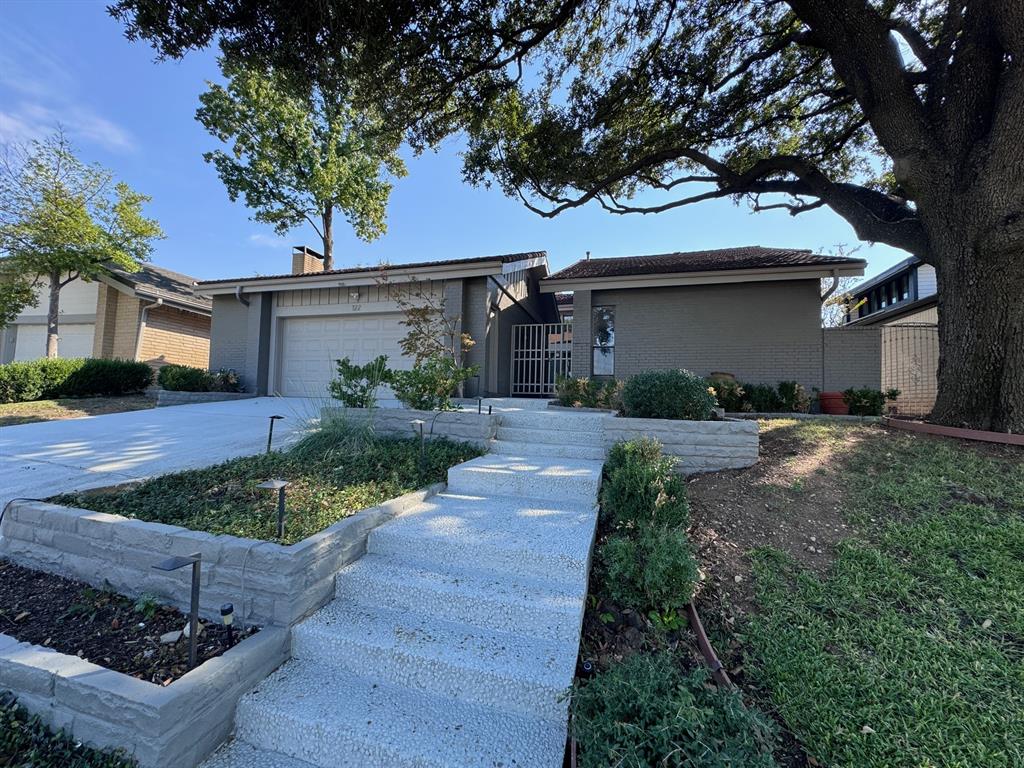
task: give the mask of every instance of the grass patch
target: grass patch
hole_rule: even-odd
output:
[[[98,494],[65,494],[50,500],[56,503],[219,534],[276,541],[276,494],[255,486],[273,477],[289,480],[284,544],[293,544],[360,510],[446,478],[447,468],[481,454],[476,446],[440,439],[427,442],[422,468],[419,440],[378,436],[366,430],[353,428],[334,420],[287,451],[236,459],[207,468],[157,477],[129,490]]]
[[[0,765],[21,768],[131,768],[137,764],[120,752],[97,750],[82,746],[62,732],[52,733],[36,715],[31,715],[19,705],[10,693],[0,694]]]
[[[1015,766],[1024,764],[1024,461],[961,443],[873,431],[828,460],[844,479],[843,513],[860,534],[841,543],[826,579],[799,567],[790,557],[769,548],[754,553],[760,611],[745,628],[748,673],[765,689],[788,726],[817,760],[828,765],[873,768],[896,766]],[[817,424],[796,428],[810,451],[830,444],[844,434],[842,425]]]
[[[0,404],[0,427],[12,426],[37,422],[77,418],[121,412],[150,409],[155,407],[155,400],[142,395],[128,395],[126,396],[69,398],[16,403]]]

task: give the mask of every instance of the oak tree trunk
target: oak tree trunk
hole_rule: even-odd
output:
[[[1024,433],[1024,250],[1013,247],[981,252],[982,248],[968,244],[937,243],[933,240],[939,286],[939,332],[940,354],[938,377],[938,396],[932,415],[933,420],[940,423],[977,429]]]
[[[328,207],[322,215],[322,233],[324,264],[324,269],[329,270],[333,269],[333,207]]]
[[[54,358],[58,357],[59,323],[59,307],[61,284],[61,274],[58,270],[50,273],[49,299],[47,317],[46,358]]]

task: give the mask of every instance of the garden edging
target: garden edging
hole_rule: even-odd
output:
[[[12,690],[20,703],[54,729],[64,729],[78,740],[101,747],[121,747],[136,759],[142,768],[193,768],[215,750],[231,733],[237,700],[287,659],[290,652],[290,629],[282,627],[267,627],[217,657],[209,660],[168,686],[162,686],[109,670],[77,657],[16,640],[0,633],[0,688]]]
[[[222,603],[233,602],[238,619],[254,624],[291,626],[329,602],[334,597],[334,577],[339,569],[363,556],[369,531],[444,489],[443,482],[364,509],[295,544],[284,546],[276,543],[210,533],[36,501],[13,502],[0,526],[0,555],[20,565],[79,579],[99,588],[108,584],[129,597],[148,593],[187,612],[190,599],[190,574],[188,568],[168,573],[154,570],[151,566],[170,556],[186,556],[199,551],[202,556],[200,614],[217,621]]]

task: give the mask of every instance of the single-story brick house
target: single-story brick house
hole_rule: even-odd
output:
[[[92,283],[77,278],[60,291],[59,357],[123,358],[145,361],[157,368],[170,362],[206,368],[209,362],[211,301],[194,293],[195,278],[148,264],[134,274],[117,268]],[[48,285],[36,288],[40,298],[36,307],[28,308],[0,331],[0,363],[37,359],[46,355]]]
[[[361,364],[386,353],[392,366],[409,367],[412,361],[403,358],[398,343],[407,333],[394,292],[429,291],[475,340],[465,363],[480,366],[479,380],[468,383],[467,395],[550,395],[558,373],[624,378],[647,369],[684,367],[703,375],[718,371],[731,373],[746,382],[797,380],[809,388],[824,385],[825,348],[821,325],[822,279],[864,275],[864,260],[817,255],[806,250],[749,247],[697,252],[583,260],[549,276],[547,254],[540,251],[429,262],[323,270],[320,255],[305,247],[295,248],[290,274],[200,282],[197,291],[213,300],[211,367],[235,368],[249,391],[264,394],[325,397],[338,358],[346,356]]]

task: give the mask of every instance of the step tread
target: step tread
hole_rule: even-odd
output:
[[[577,445],[595,447],[603,447],[605,443],[604,433],[596,431],[576,430],[564,430],[550,429],[546,427],[533,427],[499,426],[496,431],[497,439],[533,443]]]
[[[431,614],[364,605],[339,597],[293,629],[293,654],[300,659],[304,643],[310,639],[316,640],[318,647],[323,643],[339,645],[354,644],[387,651],[399,657],[399,667],[413,661],[465,670],[463,674],[486,673],[505,680],[561,689],[571,685],[575,664],[576,651],[565,641],[531,637],[450,621]],[[343,653],[330,654],[341,659]],[[500,703],[500,691],[495,703]]]
[[[414,691],[340,670],[325,670],[321,664],[291,661],[276,671],[240,702],[237,735],[256,746],[267,744],[287,754],[325,768],[347,768],[351,766],[392,766],[484,768],[558,768],[562,763],[566,731],[565,722],[495,711],[444,697]]]
[[[238,739],[234,739],[224,745],[213,755],[201,764],[200,768],[316,768],[311,763],[273,751],[259,748]]]
[[[498,438],[492,441],[490,448],[492,453],[503,455],[535,456],[542,457],[562,457],[604,461],[606,452],[603,446],[522,442],[504,439],[499,434]]]

